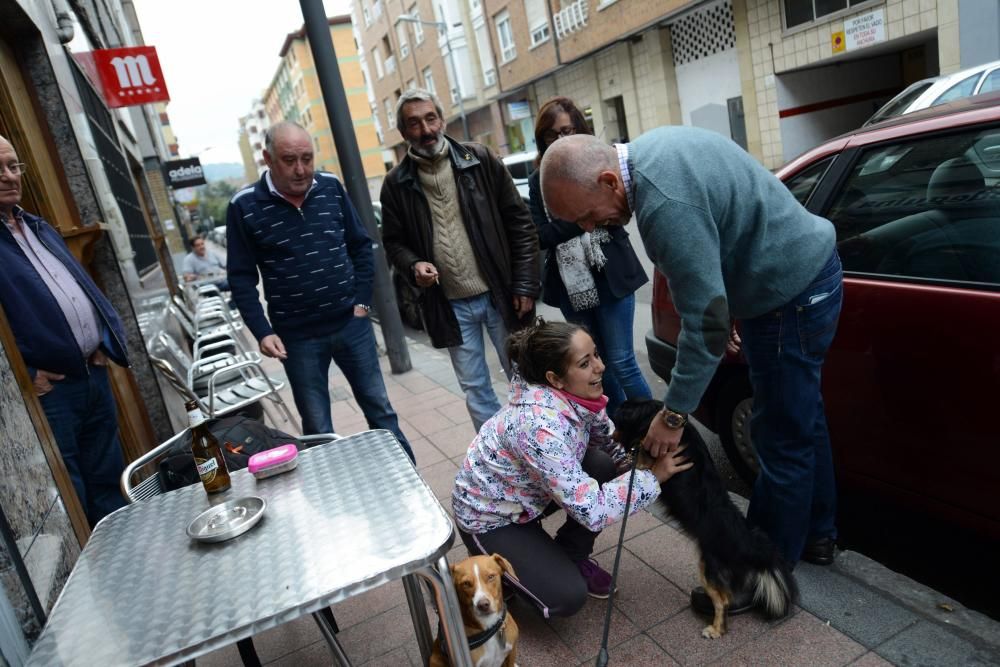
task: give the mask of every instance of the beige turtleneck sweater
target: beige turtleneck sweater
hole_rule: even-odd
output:
[[[408,155],[415,161],[421,186],[430,208],[433,227],[433,241],[434,261],[440,275],[440,283],[448,299],[460,299],[479,295],[489,291],[489,287],[478,265],[470,239],[461,216],[454,173],[448,153],[449,145],[445,142],[442,150],[431,159],[420,156],[411,150]]]

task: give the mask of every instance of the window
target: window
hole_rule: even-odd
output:
[[[982,74],[974,74],[953,85],[934,101],[930,106],[935,106],[965,97],[971,96],[979,79]]]
[[[483,84],[485,88],[496,84],[496,73],[493,54],[487,34],[487,27],[484,22],[475,29],[475,39],[480,59],[483,76]]]
[[[934,83],[931,81],[923,83],[914,84],[888,103],[867,121],[866,125],[881,121],[887,118],[903,114],[910,105]]]
[[[833,161],[835,157],[830,157],[808,167],[791,178],[784,182],[785,184],[799,203],[805,206],[816,187],[829,166]]]
[[[979,94],[1000,90],[1000,69],[995,69],[988,74],[980,89]]]
[[[481,13],[481,0],[469,0],[470,14],[474,16]]]
[[[372,59],[375,65],[377,79],[382,79],[384,76],[384,69],[380,52],[378,47],[371,49]]]
[[[432,71],[430,67],[423,68],[422,74],[424,82],[424,86],[427,90],[436,95],[436,90],[433,76]]]
[[[516,58],[516,48],[513,35],[510,16],[508,10],[503,10],[494,17],[501,54],[501,63],[505,63]]]
[[[406,83],[406,90],[411,90],[416,88],[417,87],[415,79],[409,79]]]
[[[864,3],[869,0],[783,0],[784,8],[785,28],[789,29],[821,18],[825,16],[846,10],[850,7]]]
[[[386,97],[383,102],[386,114],[387,122],[387,127],[395,127],[396,123],[394,113],[394,105],[393,101]]]
[[[424,40],[423,27],[421,23],[413,22],[411,24],[414,35],[414,40],[416,45],[420,45]],[[415,19],[419,21],[420,19],[419,11],[414,3],[407,13]]]
[[[549,40],[551,33],[546,13],[545,0],[524,0],[525,12],[531,40],[531,47],[535,46]]]
[[[396,24],[396,34],[399,48],[400,59],[407,57],[409,53],[409,48],[406,29],[407,23],[401,21]]]
[[[366,27],[371,24],[371,18],[369,10],[367,6],[363,0],[362,1],[362,9],[364,21]]]
[[[1000,194],[995,190],[1000,181],[1000,160],[991,157],[1000,153],[1000,128],[989,128],[942,136],[931,136],[897,144],[872,148],[862,153],[826,216],[836,225],[839,251],[846,271],[922,280],[984,284],[994,287],[1000,285]]]

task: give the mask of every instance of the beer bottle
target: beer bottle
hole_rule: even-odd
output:
[[[192,441],[192,450],[197,470],[205,489],[208,494],[218,493],[229,489],[231,484],[230,477],[224,456],[217,440],[209,430],[204,417],[197,402],[192,400],[185,403],[188,414]]]

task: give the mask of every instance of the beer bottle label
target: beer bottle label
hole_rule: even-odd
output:
[[[218,463],[214,457],[207,459],[196,458],[195,460],[198,473],[203,483],[209,483],[214,480],[218,467]]]

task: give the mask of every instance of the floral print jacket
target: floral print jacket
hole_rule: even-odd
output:
[[[457,476],[452,498],[455,520],[466,533],[479,534],[513,523],[527,523],[538,517],[553,500],[578,522],[596,533],[624,516],[629,472],[601,485],[582,470],[581,462],[589,446],[610,450],[613,446],[610,437],[613,426],[604,410],[595,413],[567,399],[551,387],[526,383],[519,375],[511,381],[508,403],[484,425],[469,447],[464,463]],[[655,477],[648,469],[636,471],[631,508],[632,513],[651,504],[661,492]]]

